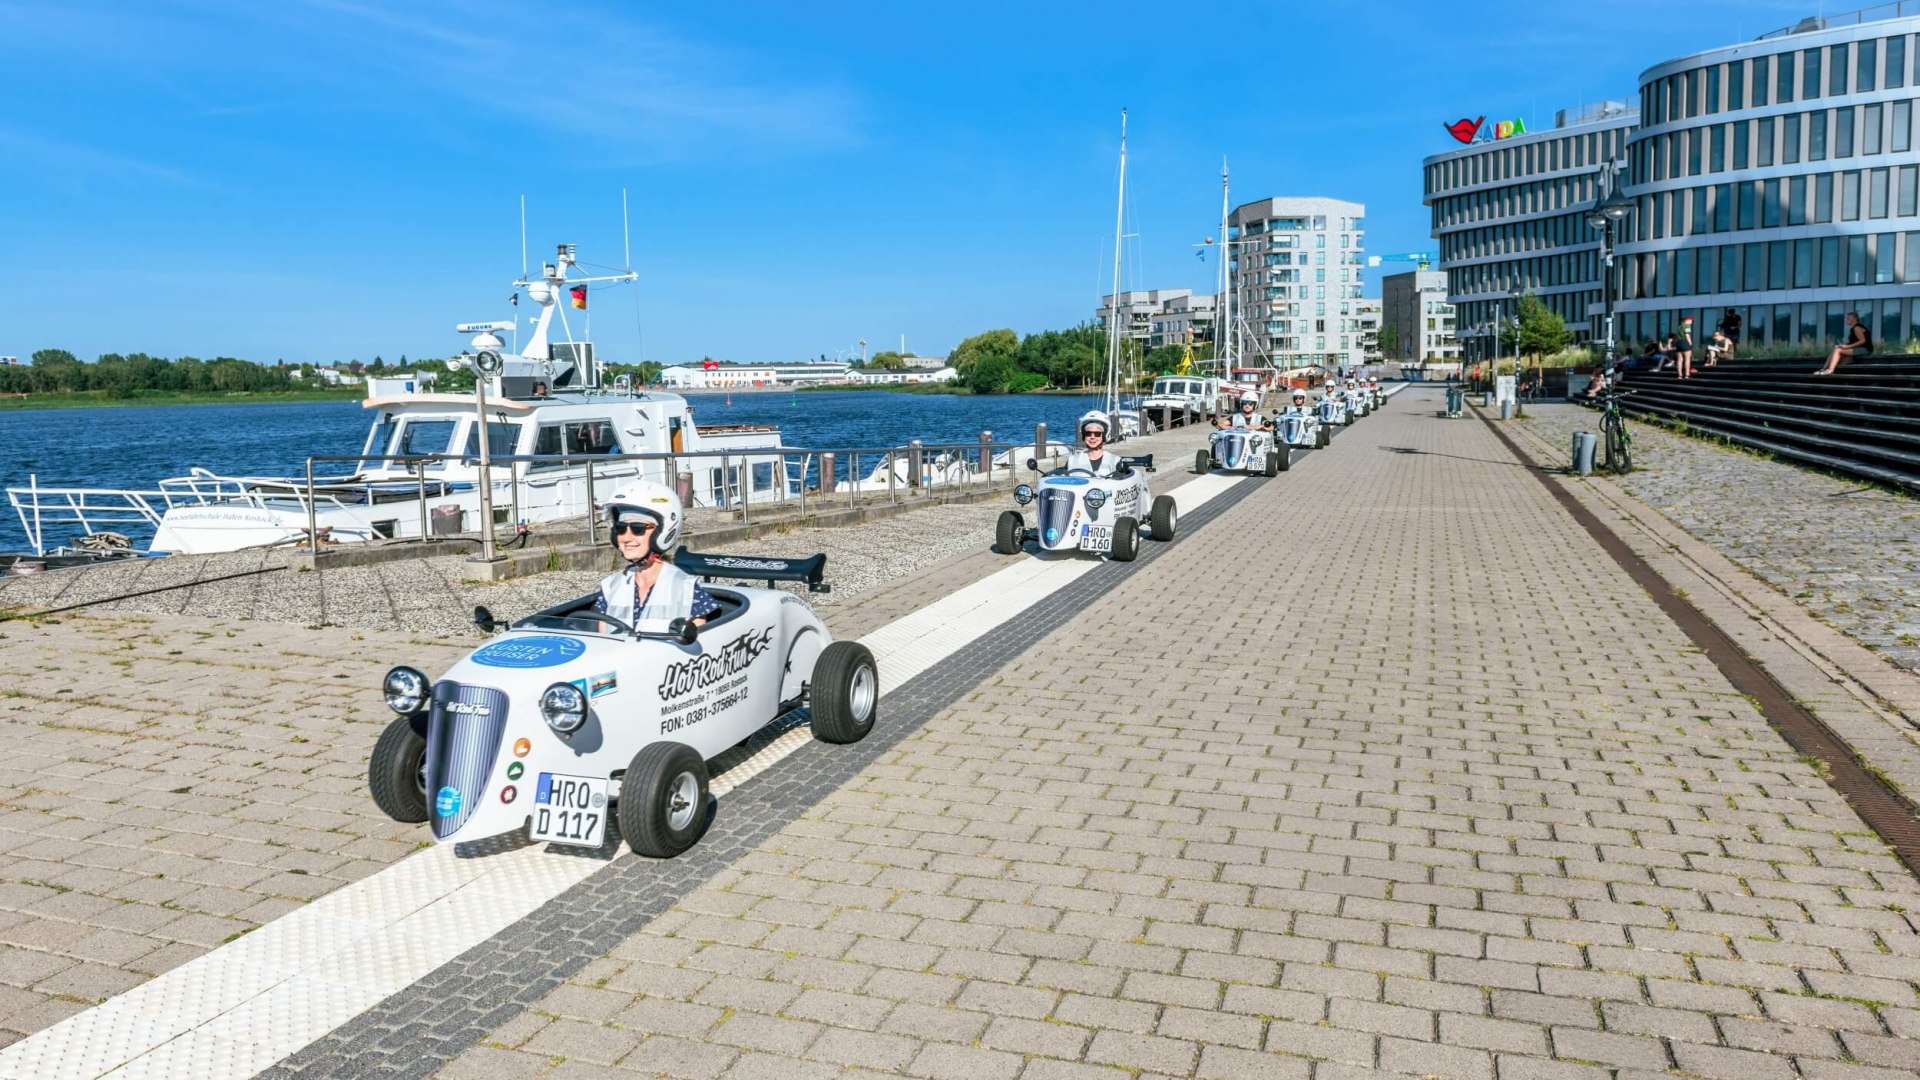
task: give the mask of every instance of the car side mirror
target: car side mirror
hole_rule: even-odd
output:
[[[1040,471],[1037,459],[1030,457],[1027,461],[1027,468],[1031,471],[1039,472]]]
[[[668,634],[678,643],[684,645],[691,645],[697,640],[699,628],[693,621],[683,618],[676,618],[668,624]]]
[[[472,621],[480,629],[487,632],[493,632],[499,624],[487,606],[481,605],[473,609]]]

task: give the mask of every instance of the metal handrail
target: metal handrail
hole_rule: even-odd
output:
[[[879,460],[886,474],[889,502],[900,499],[900,464],[907,464],[906,489],[929,490],[943,486],[936,457],[947,454],[950,462],[965,463],[968,455],[977,455],[964,480],[946,480],[946,487],[967,483],[992,483],[1000,468],[993,459],[1003,453],[1029,451],[1043,457],[1045,443],[995,443],[985,431],[979,441],[893,446],[814,448],[783,446],[704,450],[590,454],[489,455],[489,468],[509,467],[514,522],[519,520],[519,486],[529,479],[521,470],[521,465],[585,466],[587,516],[591,539],[597,539],[597,522],[593,514],[595,468],[616,463],[663,463],[676,483],[683,472],[680,462],[718,461],[722,471],[716,488],[723,507],[738,510],[749,525],[756,488],[747,469],[780,458],[775,500],[796,499],[805,513],[811,475],[820,481],[813,490],[823,495],[844,483],[838,476],[838,461],[847,462],[846,487],[851,507],[859,494],[878,490],[864,487],[873,474],[858,473],[862,457]],[[381,455],[361,454],[314,455],[305,460],[305,496],[309,554],[318,555],[319,544],[315,464],[393,462],[416,468],[424,489],[426,468],[445,463],[478,466],[475,454]],[[481,523],[482,559],[493,558],[493,521],[484,514]],[[1007,455],[1009,480],[1017,475],[1022,460],[1014,454]],[[732,465],[737,458],[744,470],[736,480]],[[420,498],[425,539],[425,491]],[[829,467],[837,474],[830,479],[825,474]],[[501,482],[488,479],[490,489]]]

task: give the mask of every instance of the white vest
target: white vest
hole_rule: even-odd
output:
[[[1119,457],[1111,452],[1105,452],[1097,465],[1085,451],[1076,451],[1069,457],[1068,468],[1074,470],[1086,470],[1100,476],[1109,476],[1115,472],[1119,464]]]
[[[635,575],[638,564],[632,564],[602,580],[601,591],[606,614],[639,631],[664,633],[673,619],[691,618],[696,579],[669,562],[664,562],[643,608],[635,612]]]

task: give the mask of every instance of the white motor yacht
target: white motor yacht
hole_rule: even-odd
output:
[[[530,341],[521,352],[499,355],[492,372],[483,372],[487,467],[481,465],[479,401],[477,395],[436,393],[408,378],[372,379],[363,406],[371,415],[369,432],[358,453],[310,458],[311,477],[224,476],[199,468],[146,490],[30,487],[7,490],[35,551],[43,551],[48,529],[73,525],[89,536],[105,525],[143,525],[154,530],[147,554],[204,554],[309,542],[359,542],[476,532],[489,502],[497,530],[509,536],[515,527],[591,515],[600,499],[639,477],[687,486],[692,507],[726,507],[795,497],[799,485],[783,454],[778,427],[754,425],[698,426],[689,403],[679,395],[635,388],[624,378],[605,388],[591,344],[571,340],[558,299],[573,288],[593,283],[633,280],[631,272],[605,277],[571,277],[575,248],[565,244],[538,279],[515,282],[540,309]],[[461,331],[481,333],[474,342],[498,344],[491,332],[513,329],[513,322],[463,324]],[[551,342],[557,312],[566,340]]]

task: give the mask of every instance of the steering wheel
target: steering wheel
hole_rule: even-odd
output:
[[[1068,468],[1060,475],[1087,477],[1091,478],[1099,475],[1090,469]]]

